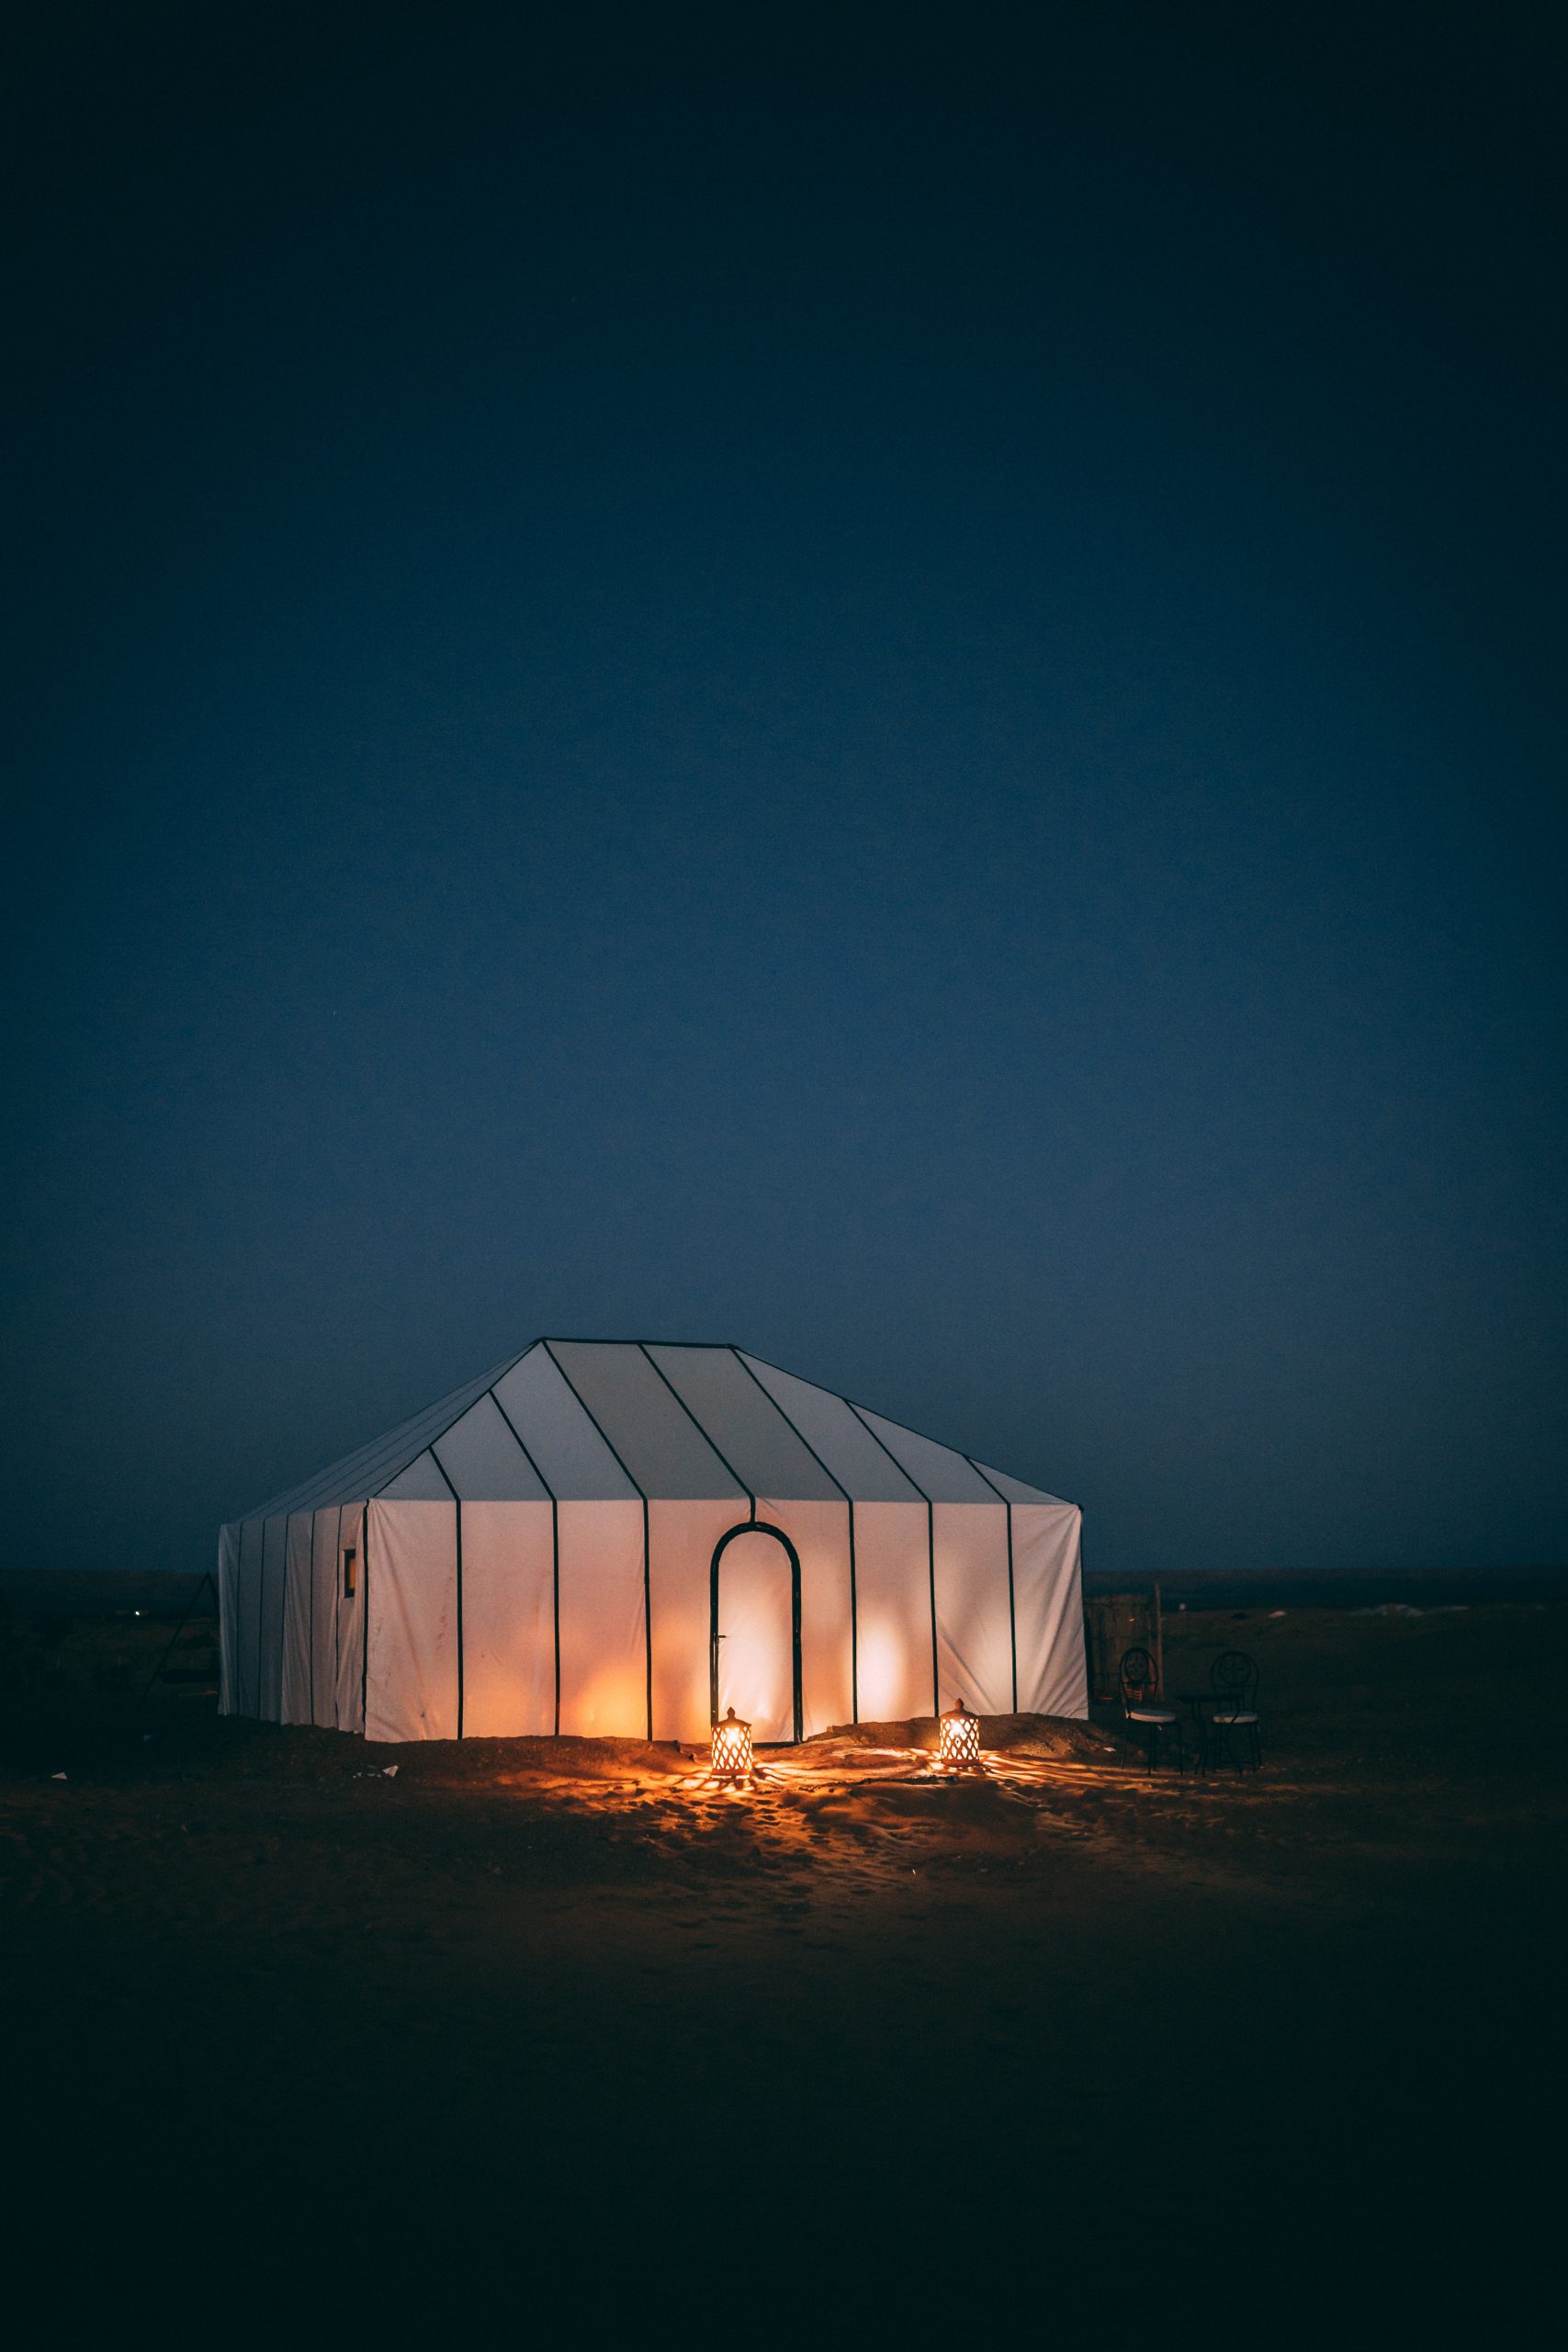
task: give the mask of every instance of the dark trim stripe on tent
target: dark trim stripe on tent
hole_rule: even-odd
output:
[[[705,1427],[658,1363],[645,1342],[637,1342],[637,1346],[703,1440],[716,1457],[748,1501],[751,1521],[755,1521],[757,1514],[757,1498],[718,1445],[716,1438]]]
[[[1012,1507],[1010,1499],[1004,1496],[974,1458],[964,1455],[965,1459],[1003,1504],[1006,1514],[1010,1667],[1010,1690],[1013,1713],[1018,1712],[1017,1644],[1014,1579],[1014,1556]]]
[[[389,1483],[432,1442],[431,1429],[436,1438],[445,1435],[484,1392],[488,1385],[499,1381],[537,1344],[536,1340],[513,1357],[438,1399],[419,1413],[351,1452],[310,1478],[269,1498],[246,1516],[273,1516],[281,1509],[328,1508],[355,1500],[378,1490],[371,1482]],[[444,1422],[438,1419],[458,1398],[464,1400]]]
[[[462,1500],[441,1462],[435,1448],[437,1441],[433,1441],[428,1450],[439,1475],[454,1500],[456,1519],[455,1572],[457,1657],[457,1739],[464,1737],[465,1674],[462,1514]]]
[[[368,1502],[361,1508],[362,1623],[361,1714],[360,1728],[362,1736],[367,1736],[367,1679],[370,1586],[370,1554],[368,1543]]]
[[[552,1528],[552,1589],[554,1668],[554,1736],[559,1736],[560,1722],[559,1513],[558,1498],[495,1392],[502,1375],[498,1375],[498,1381],[486,1391],[550,1501]]]
[[[894,1465],[926,1502],[928,1526],[928,1565],[933,1703],[933,1714],[941,1716],[940,1678],[934,1565],[934,1505],[931,1498],[919,1485],[907,1466],[900,1463],[871,1426],[864,1412],[847,1397],[844,1402]]]
[[[843,1498],[848,1511],[849,1566],[851,1620],[852,1723],[858,1724],[858,1605],[855,1547],[854,1499],[781,1404],[759,1379],[739,1347],[731,1347],[728,1351],[733,1354],[760,1393],[803,1445]]]
[[[643,1529],[643,1576],[645,1619],[645,1667],[646,1736],[650,1743],[653,1737],[653,1683],[651,1621],[650,1539],[649,1497],[558,1358],[549,1339],[540,1341],[558,1374],[641,1499]]]

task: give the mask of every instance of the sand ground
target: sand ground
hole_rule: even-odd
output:
[[[1427,2341],[1522,2328],[1535,2267],[1561,2237],[1562,1931],[1568,1788],[1552,1687],[1568,1610],[1481,1607],[1396,1618],[1318,1610],[1190,1615],[1168,1627],[1168,1679],[1187,1688],[1233,1643],[1259,1659],[1267,1758],[1257,1778],[1128,1770],[1104,1737],[993,1724],[998,1777],[977,1785],[911,1781],[907,1726],[792,1758],[747,1795],[711,1792],[678,1753],[627,1744],[492,1742],[383,1750],[335,1735],[220,1722],[192,1700],[11,1710],[0,1758],[0,1969],[6,1998],[11,2270],[42,2299],[22,2342],[81,2341],[107,2312],[152,2314],[163,2341],[378,2333],[521,2341],[532,2334],[793,2342],[836,2333],[1142,2336],[1278,2341],[1325,2310],[1337,2341]]]

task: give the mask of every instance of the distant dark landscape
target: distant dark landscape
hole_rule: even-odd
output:
[[[1568,1566],[1506,1569],[1332,1569],[1318,1571],[1185,1571],[1147,1578],[1084,1573],[1086,1594],[1147,1590],[1157,1581],[1165,1611],[1283,1608],[1357,1609],[1389,1601],[1424,1609],[1557,1600],[1568,1596]]]
[[[1328,1569],[1317,1571],[1196,1570],[1145,1577],[1084,1571],[1085,1595],[1149,1592],[1157,1582],[1164,1609],[1358,1608],[1386,1600],[1426,1608],[1558,1600],[1568,1596],[1568,1566],[1510,1569]],[[115,1615],[138,1611],[150,1618],[178,1618],[202,1597],[200,1574],[36,1568],[0,1571],[0,1613],[65,1612],[85,1615]]]

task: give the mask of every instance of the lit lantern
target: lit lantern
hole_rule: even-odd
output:
[[[730,1780],[739,1780],[750,1776],[752,1767],[751,1726],[750,1723],[739,1720],[730,1707],[724,1720],[714,1723],[712,1733],[711,1769],[716,1777]]]
[[[980,1760],[980,1719],[961,1702],[939,1717],[939,1762],[943,1766],[959,1769],[978,1767]]]

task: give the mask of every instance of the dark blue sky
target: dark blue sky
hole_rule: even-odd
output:
[[[12,969],[6,1546],[10,1565],[205,1566],[217,1524],[542,1332],[733,1340],[1082,1502],[1095,1568],[1526,1564],[1563,1560],[1563,254],[1562,32],[1538,9],[863,6],[40,9],[13,80],[8,672],[19,824],[5,945]]]

